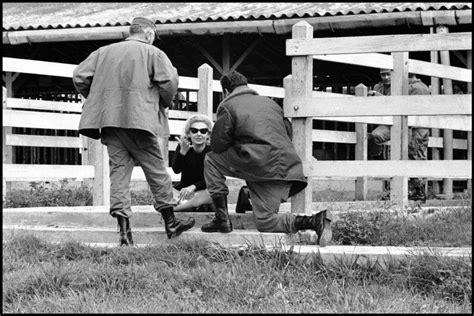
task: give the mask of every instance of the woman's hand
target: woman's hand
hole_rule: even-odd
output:
[[[183,139],[178,136],[175,136],[175,138],[180,146],[180,154],[184,156],[184,154],[185,156],[191,147],[190,141],[185,137]]]
[[[196,191],[196,187],[195,185],[191,185],[182,189],[181,189],[179,197],[180,200],[189,200],[192,196],[192,194]]]

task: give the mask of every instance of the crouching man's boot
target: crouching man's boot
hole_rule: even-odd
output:
[[[325,210],[311,216],[305,215],[297,215],[294,222],[295,228],[298,230],[314,229],[318,237],[317,242],[319,246],[324,247],[331,241],[332,237],[331,219],[327,217],[329,211]]]
[[[119,242],[120,246],[124,246],[133,245],[133,242],[131,230],[129,218],[122,216],[118,215],[116,216],[117,220],[119,229]]]
[[[161,214],[165,224],[165,228],[167,235],[169,239],[179,236],[183,232],[193,227],[195,223],[195,219],[192,217],[188,218],[186,221],[175,218],[173,208],[172,206],[163,208],[159,211]]]
[[[200,228],[204,232],[216,232],[227,233],[232,232],[233,229],[228,212],[227,203],[227,198],[224,194],[220,196],[212,197],[213,202],[215,210],[215,218],[209,223],[205,224]]]

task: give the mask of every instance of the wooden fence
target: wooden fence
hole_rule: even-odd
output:
[[[380,106],[380,98],[375,105],[372,98],[364,99],[349,95],[312,91],[312,59],[322,57],[311,52],[305,57],[293,57],[293,75],[284,79],[285,88],[249,84],[262,95],[282,99],[287,95],[284,106],[286,115],[292,118],[295,130],[294,143],[303,159],[306,176],[324,179],[343,178],[355,182],[357,199],[366,199],[367,177],[391,177],[401,170],[400,176],[425,176],[431,178],[470,179],[470,161],[427,161],[419,168],[417,164],[415,175],[409,171],[415,168],[405,161],[376,161],[362,162],[366,157],[366,142],[363,131],[367,124],[384,124],[398,126],[398,115],[408,115],[408,124],[433,128],[471,131],[471,111],[464,108],[467,101],[470,107],[471,96],[441,96],[428,102],[433,103],[449,102],[458,112],[438,106],[425,112],[414,110],[403,105],[406,100],[393,98],[384,106]],[[93,205],[107,205],[109,200],[108,156],[104,146],[98,141],[83,137],[25,135],[11,134],[12,127],[77,130],[83,103],[79,103],[21,99],[8,97],[4,86],[3,94],[3,197],[10,181],[43,181],[71,178],[93,182]],[[78,148],[81,152],[81,165],[41,165],[14,164],[9,153],[12,146],[22,146],[64,148]],[[212,68],[206,64],[198,68],[198,78],[180,77],[179,88],[198,92],[197,112],[213,117],[213,92],[222,92],[218,80],[213,80]],[[71,78],[75,65],[3,57],[3,71],[9,73],[24,73]],[[312,161],[312,142],[356,144],[356,161]],[[356,123],[356,132],[334,131],[312,128],[312,119]],[[450,69],[456,67],[434,66],[429,63],[428,75],[468,81],[465,69]],[[187,118],[196,112],[169,110],[171,135],[180,135]],[[471,142],[461,139],[451,139],[450,143],[440,137],[430,137],[429,146],[433,148],[471,149]],[[311,196],[310,187],[293,199],[292,210],[296,212],[310,211],[309,203]],[[390,56],[382,57],[377,55],[377,61],[372,67],[394,68]],[[162,140],[164,152],[175,150],[177,142]],[[135,167],[131,180],[146,180],[140,167]],[[409,63],[417,67],[409,71],[425,74],[426,63]],[[356,89],[359,97],[365,94],[365,88],[361,85]],[[175,182],[180,177],[167,168]],[[300,64],[303,59],[310,68],[306,69]],[[397,142],[391,141],[392,153]],[[350,56],[345,56],[344,62],[348,61]],[[303,93],[301,86],[303,81],[305,89]],[[302,28],[300,23],[294,29]],[[424,117],[420,115],[438,115]],[[401,137],[391,137],[397,140]]]
[[[424,161],[408,160],[408,126],[448,129],[460,129],[472,132],[471,121],[472,116],[471,95],[436,95],[408,96],[408,72],[453,80],[471,82],[472,70],[411,60],[407,57],[409,51],[427,51],[472,50],[471,33],[460,33],[450,34],[443,32],[435,34],[393,35],[314,39],[313,28],[304,20],[294,25],[292,29],[292,38],[286,41],[286,54],[292,58],[292,74],[284,79],[285,94],[284,105],[285,116],[292,118],[295,148],[303,161],[305,175],[313,178],[356,177],[357,196],[364,198],[367,188],[367,177],[387,177],[391,179],[391,188],[390,199],[400,206],[406,206],[408,202],[408,177],[440,178],[447,179],[460,178],[471,179],[471,160],[451,160],[449,155],[444,156],[446,160],[434,160]],[[359,85],[355,96],[338,98],[319,97],[315,98],[313,94],[313,58],[350,63],[373,67],[393,69],[391,81],[391,96],[384,96],[373,98],[366,98],[367,89]],[[313,130],[311,121],[315,118],[335,119],[352,116],[349,120],[356,123],[356,161],[316,161],[312,154]],[[391,125],[391,161],[367,161],[367,142],[366,135],[367,123],[373,123]],[[312,196],[311,183],[305,190],[294,197],[291,204],[292,212],[311,212]],[[444,141],[443,146],[452,152],[452,138],[450,143]],[[472,158],[472,139],[466,144]],[[375,54],[379,52],[390,52],[391,55]]]

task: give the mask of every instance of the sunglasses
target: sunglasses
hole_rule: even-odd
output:
[[[206,128],[199,129],[195,128],[190,128],[190,132],[193,134],[195,134],[199,131],[202,135],[203,133],[203,135],[208,133],[210,131]]]

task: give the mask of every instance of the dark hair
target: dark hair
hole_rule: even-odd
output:
[[[226,89],[230,92],[232,92],[237,86],[246,85],[248,84],[247,78],[243,75],[237,71],[233,71],[228,74],[224,75],[220,78],[221,85],[224,93],[224,89]]]

